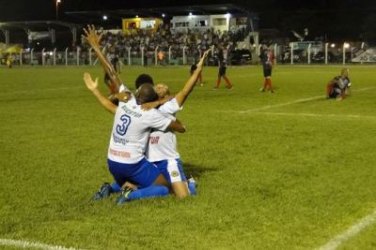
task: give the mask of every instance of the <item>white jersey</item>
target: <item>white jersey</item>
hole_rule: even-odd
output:
[[[114,122],[108,152],[108,159],[116,162],[130,164],[139,162],[144,156],[151,129],[166,130],[173,119],[167,117],[158,110],[154,109],[147,111],[143,111],[140,105],[137,104],[135,99],[133,96],[127,103],[120,102],[115,114]]]
[[[181,158],[177,150],[177,141],[175,133],[171,131],[164,131],[166,132],[161,131],[153,130],[150,135],[147,152],[146,154],[147,158],[150,162],[154,162],[169,159],[174,159]],[[173,99],[160,106],[159,109],[161,112],[167,114],[171,116],[175,115],[181,108],[179,106],[176,99],[174,97]]]

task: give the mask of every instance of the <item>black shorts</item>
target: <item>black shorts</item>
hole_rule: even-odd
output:
[[[225,76],[226,74],[226,67],[219,67],[219,70],[218,75],[221,76]]]
[[[271,77],[272,73],[272,67],[268,66],[263,66],[263,71],[264,77]]]

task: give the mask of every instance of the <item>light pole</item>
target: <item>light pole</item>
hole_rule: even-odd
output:
[[[58,20],[59,16],[59,5],[61,2],[61,0],[55,0],[56,2],[56,7],[55,5],[56,9],[55,7],[56,11],[56,20]]]

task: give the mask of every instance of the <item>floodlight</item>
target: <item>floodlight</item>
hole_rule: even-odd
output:
[[[108,19],[107,15],[103,15],[102,19],[103,17],[103,20],[108,20]]]

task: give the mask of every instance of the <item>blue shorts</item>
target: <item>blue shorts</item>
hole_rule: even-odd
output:
[[[108,164],[109,170],[113,176],[116,182],[121,186],[127,181],[128,181],[139,186],[140,188],[147,187],[153,184],[157,178],[161,173],[158,167],[144,158],[137,163],[131,164],[119,163],[108,159]]]
[[[179,159],[171,159],[169,160],[165,160],[154,162],[153,162],[158,168],[170,185],[171,184],[177,182],[183,181],[187,180],[183,170],[182,161]]]

